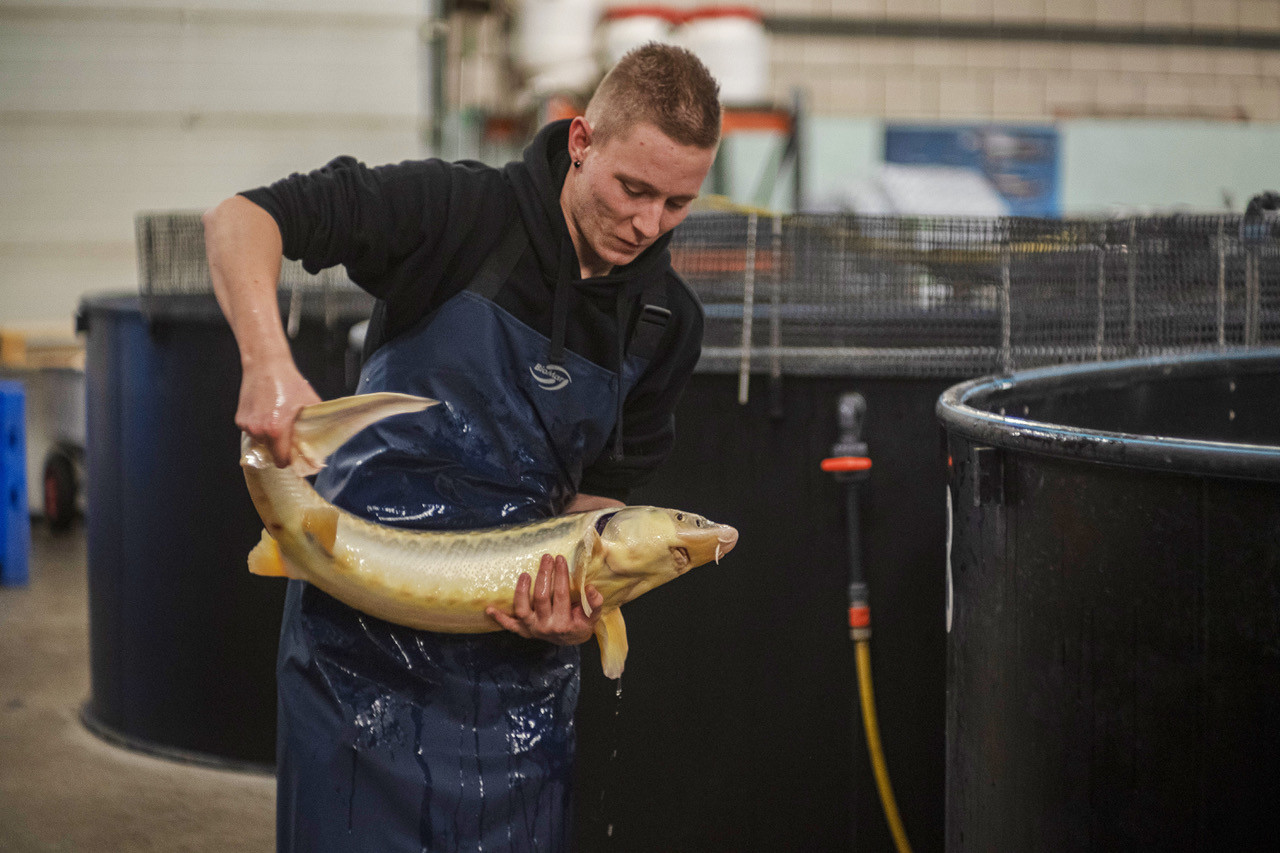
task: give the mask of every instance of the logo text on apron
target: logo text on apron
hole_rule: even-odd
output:
[[[545,365],[540,363],[531,366],[529,370],[533,378],[543,390],[554,391],[564,388],[572,381],[570,374],[564,367],[555,364]]]

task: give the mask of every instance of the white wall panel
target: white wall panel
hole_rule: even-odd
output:
[[[271,2],[204,0],[198,5],[153,0],[74,2],[8,0],[0,10],[0,152],[6,165],[0,176],[0,324],[70,317],[83,293],[136,288],[134,217],[141,211],[204,208],[237,191],[318,166],[343,153],[377,164],[422,156],[422,59],[419,35],[423,7],[419,0],[278,0]]]
[[[101,20],[0,19],[0,110],[128,110],[197,112],[215,110],[416,114],[418,41],[416,28],[387,26],[338,28],[307,24],[201,23]]]

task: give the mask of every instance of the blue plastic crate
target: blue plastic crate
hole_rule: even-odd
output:
[[[0,380],[0,503],[0,585],[10,586],[27,584],[30,547],[30,522],[27,504],[25,412],[25,393],[21,383]]]

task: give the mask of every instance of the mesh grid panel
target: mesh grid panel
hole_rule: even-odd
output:
[[[747,213],[692,217],[678,229],[672,252],[676,265],[703,299],[709,319],[701,369],[921,377],[974,375],[1062,363],[1274,344],[1280,334],[1280,245],[1269,222],[1246,226],[1240,216],[1185,216],[1098,220],[861,217],[849,215],[753,216]]]
[[[671,247],[673,263],[702,299],[708,317],[700,371],[920,377],[970,376],[1052,364],[1280,344],[1280,241],[1271,220],[1246,221],[1240,216],[1180,216],[1101,220],[864,217],[838,214],[770,216],[727,212],[692,215],[677,231]],[[136,222],[143,296],[206,294],[211,290],[198,213],[143,214]],[[285,262],[280,285],[292,308],[303,312],[367,310],[372,302],[336,268],[312,277],[297,263]]]
[[[182,297],[207,296],[213,291],[205,250],[203,224],[199,212],[141,213],[135,220],[140,290],[144,311],[181,312]],[[370,313],[374,299],[348,280],[342,267],[329,268],[314,275],[307,272],[299,262],[283,260],[280,277],[281,298],[292,322],[301,316],[318,317],[345,316]]]

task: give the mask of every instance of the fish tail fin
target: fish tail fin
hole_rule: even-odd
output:
[[[595,626],[595,634],[600,651],[604,675],[611,679],[619,678],[622,674],[628,652],[628,643],[625,622],[619,608],[602,609],[601,615]]]
[[[300,410],[294,425],[293,444],[295,458],[300,458],[316,470],[323,466],[324,460],[339,447],[366,427],[382,419],[393,415],[417,412],[437,404],[437,400],[390,392],[380,392],[339,398],[307,406]]]
[[[255,545],[248,556],[248,567],[250,572],[261,576],[276,577],[289,577],[288,573],[277,543],[264,529],[260,542]]]

